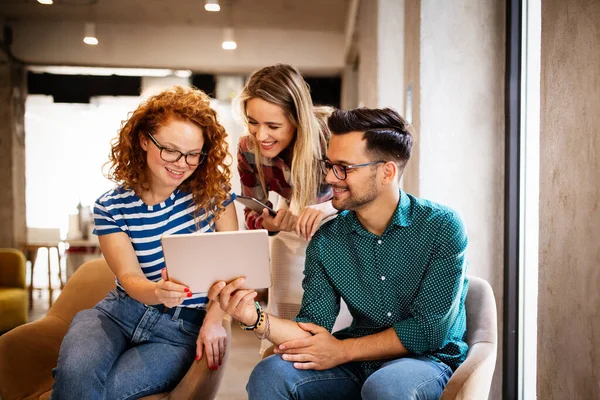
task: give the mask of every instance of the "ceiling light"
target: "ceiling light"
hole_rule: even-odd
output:
[[[187,78],[191,77],[192,73],[191,70],[175,70],[174,72],[173,70],[173,75],[180,78]]]
[[[220,11],[220,7],[219,2],[218,0],[206,0],[205,3],[205,10],[208,11],[212,12],[216,12]]]
[[[96,39],[95,28],[95,24],[93,23],[87,23],[85,24],[84,37],[83,42],[89,45],[97,45],[99,42],[97,38]]]
[[[237,48],[237,45],[234,39],[233,28],[225,28],[224,31],[224,38],[222,44],[222,48],[226,50],[233,50]]]
[[[107,76],[115,75],[120,76],[140,76],[163,77],[175,76],[181,78],[189,78],[192,74],[191,70],[154,69],[144,68],[118,68],[96,67],[62,66],[37,66],[29,65],[26,70],[36,73],[46,73],[60,75],[84,75]]]
[[[53,0],[37,0],[38,2],[38,3],[46,5],[51,5],[53,4]]]

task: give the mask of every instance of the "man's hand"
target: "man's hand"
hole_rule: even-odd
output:
[[[162,305],[163,304],[169,308],[180,306],[185,299],[192,296],[191,291],[185,286],[168,281],[167,270],[163,268],[161,271],[161,280],[157,282],[154,293]]]
[[[281,209],[277,211],[277,215],[274,217],[270,215],[267,209],[263,209],[262,218],[262,227],[267,230],[272,232],[283,231],[291,231],[295,230],[296,222],[297,218],[292,212],[287,209]]]
[[[205,351],[208,365],[211,370],[217,370],[221,365],[227,350],[227,335],[221,321],[214,322],[206,321],[204,322],[200,330],[196,343],[196,360],[200,360]]]
[[[240,289],[245,282],[245,278],[239,278],[227,284],[224,282],[216,282],[209,290],[208,295],[209,299],[219,303],[220,308],[235,319],[246,325],[254,325],[258,318],[254,303],[254,299],[257,295],[256,290],[246,289]]]
[[[336,339],[327,329],[311,323],[298,323],[298,326],[304,330],[313,334],[313,336],[307,338],[288,341],[281,344],[274,349],[275,354],[282,354],[282,359],[288,361],[294,362],[293,366],[298,369],[326,370],[348,362],[349,360],[346,354],[343,341]]]

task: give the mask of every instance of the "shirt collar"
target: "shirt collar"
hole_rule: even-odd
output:
[[[386,230],[396,227],[409,227],[412,223],[412,216],[411,199],[406,193],[400,190],[400,199],[397,207],[392,217],[390,224]],[[355,212],[351,211],[343,211],[338,218],[342,217],[342,228],[345,234],[354,231],[360,233],[367,232],[358,219]]]
[[[404,192],[400,190],[400,200],[396,210],[393,215],[390,226],[394,226],[407,227],[412,225],[412,213],[411,200],[409,196]]]

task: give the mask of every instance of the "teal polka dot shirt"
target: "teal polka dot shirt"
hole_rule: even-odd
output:
[[[335,334],[337,338],[360,337],[380,332],[393,326],[402,344],[412,353],[441,361],[455,369],[464,361],[468,347],[464,340],[466,328],[466,319],[464,303],[468,288],[466,250],[468,241],[464,224],[458,214],[449,208],[401,192],[399,203],[390,224],[380,237],[370,232],[361,225],[354,212],[344,211],[320,228],[308,245],[303,284],[304,293],[301,309],[296,320],[300,322],[313,322],[331,331],[340,309],[340,297],[344,299],[353,317],[351,326]],[[386,360],[362,362],[365,368],[377,368]]]

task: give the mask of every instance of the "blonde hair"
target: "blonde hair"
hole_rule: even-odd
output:
[[[283,64],[278,64],[266,67],[252,73],[237,100],[240,108],[242,120],[248,133],[248,121],[246,115],[246,103],[253,98],[258,98],[281,107],[288,118],[296,129],[296,134],[292,143],[293,147],[291,167],[291,176],[292,196],[290,200],[290,210],[297,215],[304,207],[315,203],[320,183],[320,172],[319,163],[326,151],[330,133],[327,124],[327,119],[334,109],[330,107],[314,107],[311,99],[309,86],[296,68]],[[267,192],[259,147],[253,135],[249,135],[251,138],[252,148],[255,158],[260,182],[266,196]]]

